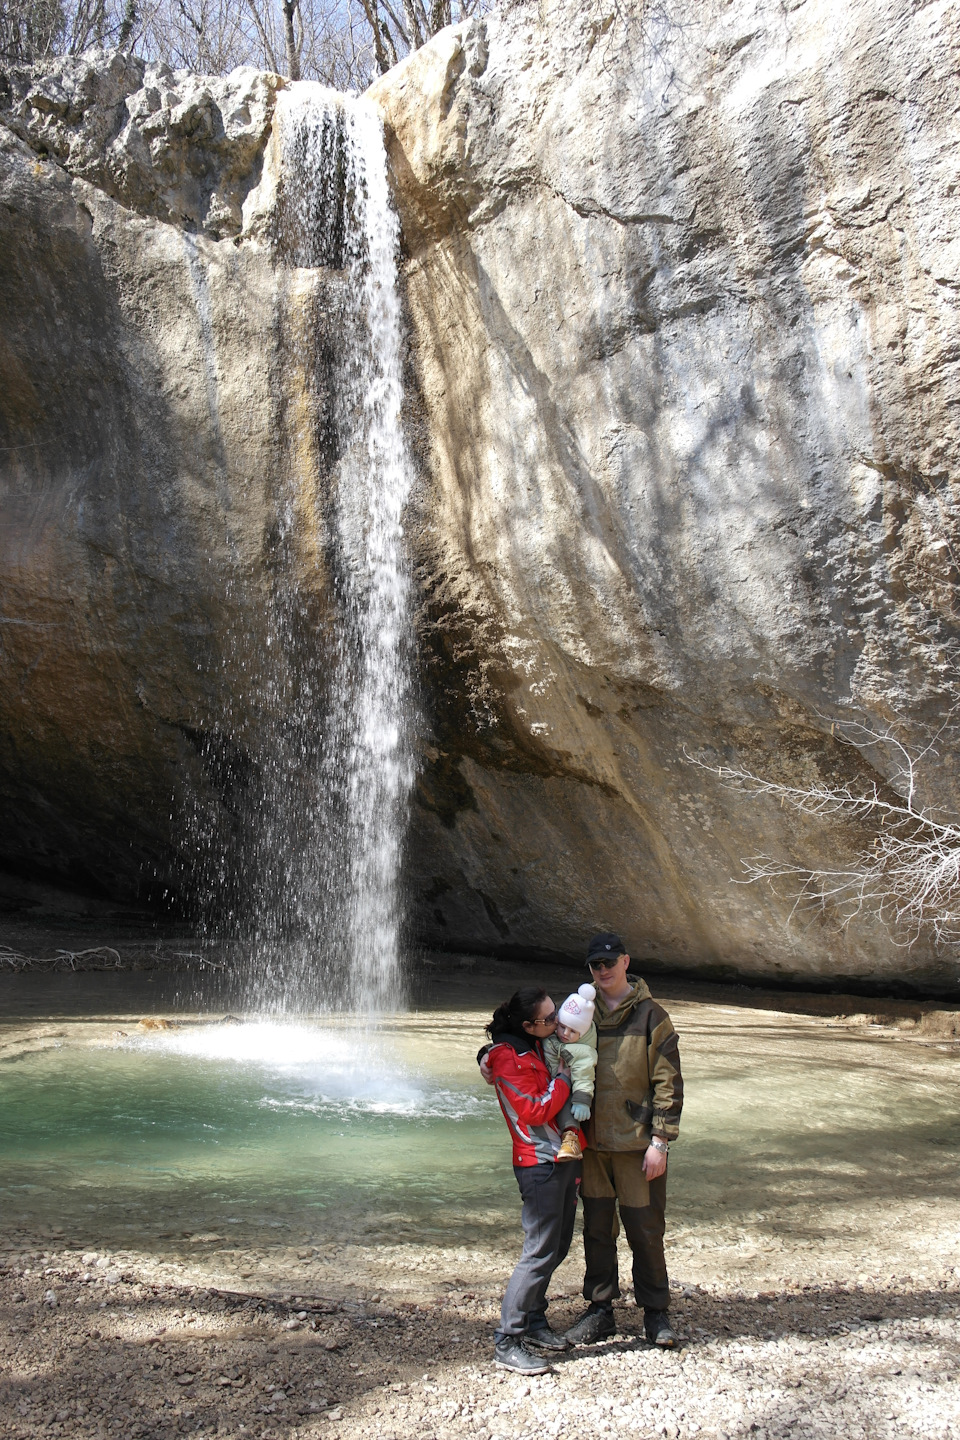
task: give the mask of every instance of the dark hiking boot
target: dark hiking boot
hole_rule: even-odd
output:
[[[585,1313],[566,1333],[566,1339],[574,1345],[594,1344],[601,1339],[614,1335],[616,1328],[612,1308],[591,1304]]]
[[[550,1368],[549,1364],[543,1359],[530,1353],[517,1336],[507,1336],[495,1343],[495,1365],[523,1374],[534,1375],[546,1373]]]
[[[644,1327],[647,1340],[651,1343],[663,1348],[674,1348],[677,1343],[677,1336],[670,1326],[668,1311],[646,1309],[644,1313]]]
[[[548,1325],[528,1329],[523,1336],[524,1344],[538,1349],[550,1351],[564,1351],[569,1348],[569,1342],[565,1336],[556,1334]]]

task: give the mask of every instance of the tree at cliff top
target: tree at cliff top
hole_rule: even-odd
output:
[[[491,9],[495,0],[6,0],[0,11],[0,63],[30,63],[57,54],[79,54],[92,46],[129,48],[143,57],[201,73],[224,74],[243,63],[298,79],[314,79],[341,89],[361,89],[447,25]]]

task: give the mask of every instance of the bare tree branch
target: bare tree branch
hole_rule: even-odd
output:
[[[502,0],[0,0],[0,61],[26,64],[60,53],[78,54],[90,46],[118,46],[145,58],[200,73],[224,73],[244,63],[301,78],[316,79],[337,88],[361,90],[447,24],[485,13]]]
[[[397,14],[389,0],[375,0],[376,8],[383,10],[388,18],[403,45],[410,49],[416,48],[413,44],[410,34]],[[389,34],[389,27],[383,19],[380,20],[381,25]]]
[[[937,757],[936,743],[956,722],[953,710],[924,746],[913,749],[901,740],[894,725],[878,731],[858,723],[843,722],[843,740],[861,750],[875,745],[899,757],[887,791],[875,783],[858,790],[849,785],[794,786],[763,778],[744,768],[710,764],[687,753],[688,761],[717,775],[721,782],[755,796],[768,795],[802,813],[820,818],[840,816],[877,825],[873,842],[862,850],[848,869],[811,868],[757,854],[742,861],[748,883],[765,880],[776,889],[785,883],[793,905],[791,915],[808,910],[834,913],[844,928],[862,913],[876,915],[909,946],[927,934],[938,946],[960,944],[960,820],[943,818],[937,810],[919,801],[918,768],[925,760]]]
[[[257,0],[247,0],[248,9],[261,41],[264,55],[267,61],[267,68],[275,73],[279,73],[279,68],[271,39],[263,21]]]

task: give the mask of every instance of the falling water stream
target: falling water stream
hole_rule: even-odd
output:
[[[411,469],[401,423],[402,388],[399,297],[397,283],[398,221],[390,202],[381,120],[367,103],[341,101],[346,191],[352,223],[344,226],[348,302],[360,318],[354,365],[345,390],[344,420],[348,429],[336,512],[344,622],[338,649],[339,683],[335,685],[327,751],[342,768],[344,881],[343,934],[349,957],[350,990],[356,1007],[370,1013],[397,1001],[399,985],[399,867],[413,768],[410,738],[411,702],[408,575],[403,547],[403,515],[410,488]],[[297,103],[297,123],[311,138],[322,133],[326,94],[310,86]]]
[[[322,632],[310,632],[299,597],[279,590],[267,621],[268,655],[260,658],[255,684],[273,726],[260,746],[256,799],[248,802],[256,865],[238,860],[256,875],[247,897],[253,941],[251,1009],[291,1013],[343,1007],[372,1016],[401,1002],[399,877],[413,767],[409,577],[402,526],[412,472],[401,421],[402,391],[401,313],[397,279],[398,219],[391,205],[381,119],[371,105],[309,82],[279,92],[276,119],[279,157],[276,257],[302,295],[326,293],[328,304],[315,304],[310,322],[286,338],[289,355],[315,393],[304,424],[314,432],[294,448],[294,464],[319,464],[315,524],[333,605]],[[289,497],[281,497],[277,550],[280,555],[305,519],[296,502],[301,477],[292,474]],[[310,376],[311,360],[293,352],[297,344],[324,357]],[[322,652],[323,673],[311,674]]]

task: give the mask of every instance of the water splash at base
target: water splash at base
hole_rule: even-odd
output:
[[[177,1057],[243,1069],[247,1077],[259,1071],[265,1085],[261,1106],[322,1116],[382,1115],[422,1122],[436,1119],[461,1120],[487,1112],[489,1097],[473,1095],[405,1062],[391,1036],[366,1034],[362,1022],[355,1025],[285,1023],[281,1021],[250,1020],[232,1025],[200,1023],[174,1031],[127,1039],[111,1046],[161,1057]]]

